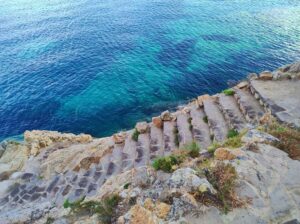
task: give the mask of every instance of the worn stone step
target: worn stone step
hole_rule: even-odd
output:
[[[221,109],[228,124],[229,127],[230,125],[230,128],[240,131],[245,128],[247,123],[241,111],[240,110],[238,105],[234,97],[232,96],[228,96],[223,93],[222,93],[218,95],[218,101]]]
[[[242,89],[234,88],[235,92],[234,96],[236,99],[239,105],[240,109],[244,115],[247,121],[251,123],[258,123],[260,118],[264,113],[264,111],[262,107],[259,103],[250,92],[248,89]]]
[[[122,153],[122,170],[125,171],[133,168],[134,167],[134,163],[136,156],[136,148],[137,142],[132,139],[133,130],[131,130],[127,132],[127,138],[126,136],[124,147]]]
[[[138,139],[136,150],[136,155],[134,167],[139,167],[148,165],[150,161],[150,137],[149,133],[142,133],[144,134],[139,134]]]
[[[228,128],[224,117],[218,106],[213,98],[212,97],[210,98],[203,101],[203,102],[205,114],[206,114],[211,133],[213,134],[212,139],[218,142],[222,142],[223,141],[227,138]]]
[[[177,119],[176,119],[178,131],[179,137],[179,147],[181,148],[185,145],[190,143],[193,141],[192,132],[192,127],[190,123],[192,121],[189,121],[190,117],[188,113],[182,110],[183,111],[177,111],[176,114]]]
[[[190,110],[190,115],[192,119],[193,132],[193,136],[195,140],[200,146],[201,149],[207,149],[207,147],[211,144],[210,133],[208,123],[206,123],[204,117],[206,116],[202,108],[198,108],[197,104],[193,104],[189,106]]]
[[[152,160],[156,157],[159,156],[163,156],[164,150],[163,132],[163,130],[162,129],[157,127],[151,123],[150,126],[150,160]]]
[[[178,148],[175,144],[175,133],[174,135],[175,125],[176,123],[173,121],[165,121],[163,125],[163,129],[164,147],[164,155],[168,155],[172,153],[170,152],[174,150],[177,148]]]

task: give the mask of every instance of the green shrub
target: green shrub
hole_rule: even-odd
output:
[[[231,96],[235,94],[235,91],[232,89],[227,89],[223,91],[224,94],[228,96]]]
[[[68,198],[64,203],[63,206],[65,208],[70,208],[72,213],[80,213],[84,214],[87,213],[91,215],[96,214],[97,214],[100,221],[105,224],[112,223],[112,219],[115,214],[116,208],[117,207],[119,202],[120,202],[120,197],[115,194],[105,198],[101,201],[84,201],[85,197],[83,197],[80,199],[74,202],[69,202]]]
[[[209,117],[205,116],[202,118],[205,123],[208,123],[208,118]]]
[[[132,135],[132,140],[137,141],[138,141],[138,137],[140,133],[139,132],[135,127],[133,134]]]
[[[187,151],[188,151],[188,155],[193,158],[195,158],[199,156],[200,148],[200,147],[194,140],[193,142],[184,146],[184,150]]]
[[[216,149],[222,146],[221,145],[221,144],[217,142],[213,142],[209,147],[208,145],[207,151],[212,155],[213,155]]]
[[[173,166],[178,165],[183,162],[183,157],[174,155],[169,155],[171,156],[159,157],[154,160],[152,165],[155,170],[161,170],[165,172],[172,172],[173,168]]]
[[[235,137],[239,135],[239,132],[234,129],[230,129],[227,134],[227,138],[231,138]]]

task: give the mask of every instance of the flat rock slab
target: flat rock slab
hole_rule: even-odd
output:
[[[277,117],[280,121],[292,124],[296,127],[300,127],[300,80],[292,80],[272,81],[268,81],[252,80],[251,83],[252,88],[258,93],[262,101],[270,108],[273,115]]]

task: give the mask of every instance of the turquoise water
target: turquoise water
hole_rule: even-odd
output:
[[[36,0],[0,0],[0,139],[20,134],[29,129],[45,129],[79,133],[83,132],[98,136],[108,135],[116,131],[133,127],[137,121],[147,119],[198,95],[205,93],[213,94],[227,87],[227,82],[245,78],[248,72],[256,72],[277,67],[300,59],[300,1],[296,0],[136,0],[109,0],[103,1],[63,0],[40,1]]]

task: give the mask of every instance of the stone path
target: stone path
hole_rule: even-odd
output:
[[[193,141],[198,142],[202,150],[207,148],[214,141],[221,142],[227,138],[228,130],[232,128],[240,131],[247,126],[247,123],[253,124],[257,123],[266,110],[271,110],[279,119],[288,123],[292,123],[299,127],[300,102],[300,98],[294,96],[300,96],[300,81],[293,82],[289,81],[268,81],[254,80],[242,89],[235,87],[235,96],[227,96],[223,94],[218,94],[203,101],[203,105],[199,106],[197,101],[189,103],[173,114],[177,118],[170,120],[164,120],[161,129],[150,123],[148,131],[139,135],[137,141],[132,139],[133,130],[126,132],[125,142],[120,144],[115,143],[111,152],[102,157],[99,161],[94,161],[90,167],[86,169],[82,168],[76,171],[72,170],[54,176],[49,180],[45,180],[31,173],[24,173],[21,179],[21,183],[15,185],[5,197],[0,199],[0,211],[4,211],[13,207],[32,202],[41,202],[46,200],[61,205],[65,199],[75,200],[85,195],[93,196],[99,187],[110,177],[135,167],[142,167],[150,164],[156,156],[169,155],[172,151]],[[106,141],[113,141],[111,137]],[[283,95],[282,88],[286,91]]]

